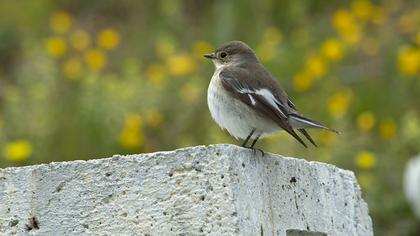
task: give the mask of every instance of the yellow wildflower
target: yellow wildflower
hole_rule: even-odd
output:
[[[115,30],[111,28],[107,28],[107,29],[102,30],[99,34],[97,38],[97,42],[99,46],[105,49],[109,50],[113,49],[118,46],[119,42],[120,42],[120,38],[119,34]]]
[[[182,54],[173,55],[168,58],[166,62],[170,73],[175,76],[181,76],[186,75],[194,71],[195,67],[195,62],[191,56],[185,53],[180,53]]]
[[[73,57],[68,59],[63,63],[62,71],[63,69],[63,74],[64,74],[66,78],[73,80],[77,79],[80,77],[82,70],[82,65],[81,60],[75,57]]]
[[[175,53],[175,46],[171,40],[165,38],[165,39],[159,39],[156,45],[155,50],[157,57],[162,58],[160,59],[165,59],[171,55]]]
[[[132,149],[133,148],[138,148],[142,146],[144,141],[142,126],[142,120],[140,115],[136,114],[130,114],[125,117],[124,127],[121,132],[120,135],[120,143],[123,147]]]
[[[82,51],[88,48],[91,42],[90,34],[83,30],[77,30],[71,34],[70,37],[70,42],[73,48],[79,51]]]
[[[392,118],[389,118],[382,121],[379,128],[380,134],[380,136],[384,139],[389,139],[394,138],[397,132],[397,126],[395,122]]]
[[[159,111],[155,109],[153,109],[146,112],[146,121],[147,125],[154,128],[158,128],[162,125],[164,121],[164,117],[162,113]]]
[[[346,10],[338,10],[334,15],[332,20],[334,29],[338,32],[340,33],[340,34],[347,43],[355,43],[359,41],[361,37],[361,30],[360,26],[356,23],[354,18],[352,14]]]
[[[351,90],[342,90],[330,97],[328,105],[329,110],[330,114],[337,118],[339,118],[343,116],[347,111],[349,106],[352,95]]]
[[[306,72],[300,72],[293,77],[293,86],[296,91],[302,92],[307,90],[312,86],[313,82],[313,77]]]
[[[366,132],[370,131],[374,126],[376,121],[375,116],[372,112],[366,111],[358,115],[357,120],[357,126],[361,131]]]
[[[52,56],[57,58],[62,56],[66,53],[67,49],[67,45],[65,41],[62,37],[50,37],[52,38],[48,38],[46,42],[46,47],[48,54],[50,54]]]
[[[376,156],[371,152],[365,150],[358,153],[355,158],[355,162],[358,167],[364,169],[372,169],[376,164]]]
[[[416,49],[408,47],[404,47],[399,51],[398,56],[398,67],[401,73],[408,76],[413,76],[417,74],[420,70],[420,49]]]
[[[20,140],[16,140],[7,144],[6,145],[3,151],[3,153],[6,159],[13,161],[23,161],[27,159],[32,153],[32,147],[28,140],[21,139]]]
[[[160,64],[154,63],[152,63],[146,68],[145,73],[147,79],[153,83],[156,87],[160,87],[160,88],[164,85],[166,76],[167,76],[166,73],[165,67]]]
[[[372,5],[370,1],[368,0],[354,0],[352,4],[352,10],[355,16],[363,20],[368,20],[371,15],[372,9]]]
[[[57,33],[66,33],[70,28],[72,24],[72,18],[70,14],[68,12],[64,11],[58,11],[54,13],[53,14],[50,19],[49,23],[52,30]]]
[[[194,53],[196,57],[201,58],[202,58],[204,54],[212,52],[213,48],[212,48],[211,44],[205,41],[199,40],[201,41],[198,41],[194,42],[193,47]]]
[[[340,32],[348,29],[353,27],[354,23],[354,19],[350,12],[346,11],[348,10],[341,9],[336,12],[335,13],[332,20],[333,25],[336,30]]]
[[[321,48],[321,52],[324,57],[332,61],[338,61],[342,59],[344,52],[341,42],[336,39],[330,38],[332,39],[328,39],[322,44]]]
[[[196,101],[200,95],[200,87],[193,83],[189,82],[190,83],[186,83],[181,89],[180,92],[180,96],[183,102],[190,104]]]
[[[98,49],[91,49],[85,53],[84,58],[89,68],[93,71],[97,71],[103,69],[107,62],[107,58],[105,54],[102,50]]]
[[[328,65],[324,58],[318,55],[312,55],[306,59],[305,66],[306,64],[306,69],[310,75],[311,75],[315,78],[319,78],[323,76],[327,73],[328,67]]]

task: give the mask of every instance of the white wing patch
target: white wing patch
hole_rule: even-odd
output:
[[[253,98],[251,94],[248,94],[249,97],[253,106],[254,104],[255,106],[256,102],[254,98]]]
[[[268,103],[278,111],[285,117],[287,116],[279,109],[278,105],[280,105],[281,104],[268,89],[260,89],[256,91],[255,94],[262,96]]]
[[[255,90],[251,88],[246,84],[243,84],[239,83],[235,80],[232,80],[237,84],[233,84],[237,92],[243,94],[247,94],[251,101],[252,105],[256,105],[256,101],[252,94],[258,95],[263,97],[263,99],[267,101],[270,106],[280,113],[283,117],[287,117],[283,111],[281,110],[279,106],[283,106],[274,96],[270,90],[266,89],[267,88]]]

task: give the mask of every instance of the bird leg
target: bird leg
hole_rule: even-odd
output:
[[[250,147],[251,148],[253,148],[256,143],[260,137],[260,135],[258,135],[253,141]]]
[[[255,129],[252,129],[250,133],[244,141],[242,145],[241,146],[246,148],[246,145],[249,140],[255,131]]]
[[[255,152],[257,151],[255,150],[259,150],[262,154],[263,157],[265,155],[264,151],[260,149],[255,149],[254,146],[258,140],[260,138],[261,134],[257,136],[253,141],[250,147],[248,148],[250,148]]]

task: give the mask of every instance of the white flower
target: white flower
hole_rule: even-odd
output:
[[[404,172],[404,191],[407,199],[411,205],[416,216],[420,219],[420,155],[418,155],[418,156],[409,161]]]

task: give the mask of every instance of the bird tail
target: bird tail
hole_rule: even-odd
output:
[[[324,125],[318,122],[302,116],[297,114],[289,114],[289,122],[292,127],[297,129],[312,128],[319,128],[331,131],[336,133],[340,133],[339,132]]]

